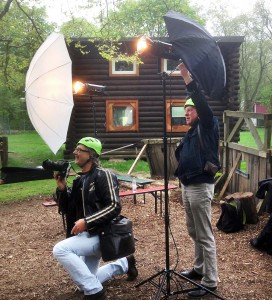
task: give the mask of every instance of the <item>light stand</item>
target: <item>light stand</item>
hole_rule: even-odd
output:
[[[173,299],[177,296],[181,294],[187,294],[188,292],[203,289],[217,298],[224,300],[225,299],[213,292],[199,284],[191,280],[179,273],[174,270],[170,269],[169,232],[169,226],[170,222],[169,213],[169,205],[168,182],[168,156],[167,133],[166,128],[167,124],[166,119],[166,79],[167,73],[162,71],[161,75],[162,79],[163,93],[163,110],[164,108],[163,126],[164,134],[163,132],[164,173],[165,199],[165,214],[164,218],[165,222],[165,269],[162,270],[136,285],[135,287],[139,287],[144,284],[148,282],[157,288],[158,290],[154,299],[159,300],[161,295],[165,296],[161,299]],[[171,282],[174,282],[176,287],[178,287],[178,289],[174,291],[171,288]],[[159,276],[159,281],[158,283],[154,280]]]
[[[98,95],[105,94],[105,92],[106,86],[93,84],[88,83],[84,83],[77,81],[74,85],[74,94],[86,95],[86,94],[90,96],[90,101],[92,104],[92,108],[94,124],[94,137],[98,136],[97,135],[96,120],[96,109],[95,102],[93,99],[93,95]]]
[[[97,135],[96,120],[96,110],[95,101],[93,99],[92,95],[90,95],[90,100],[92,104],[93,119],[94,121],[94,137],[98,136]]]

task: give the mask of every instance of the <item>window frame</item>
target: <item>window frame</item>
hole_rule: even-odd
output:
[[[139,76],[139,65],[136,61],[134,62],[133,63],[133,70],[131,71],[117,71],[115,70],[116,66],[115,63],[118,61],[123,61],[121,60],[116,58],[109,61],[109,76],[112,77],[117,77],[126,76],[128,77]]]
[[[126,131],[130,132],[132,131],[136,132],[139,131],[139,120],[138,103],[138,99],[134,99],[132,100],[106,100],[106,131],[109,132],[113,132],[122,131],[122,132]],[[132,106],[133,108],[133,120],[135,120],[133,125],[129,126],[114,126],[113,123],[113,107],[122,107],[125,106]]]
[[[172,127],[171,109],[171,107],[175,106],[176,107],[184,107],[184,105],[186,101],[186,99],[167,99],[166,102],[166,131],[169,132],[186,132],[189,130],[190,126],[188,125],[173,125]]]
[[[180,73],[180,71],[179,70],[175,70],[171,73],[171,71],[169,70],[167,70],[167,61],[170,59],[162,58],[161,59],[161,72],[164,72],[168,74],[172,73],[171,74],[171,76],[181,76]]]

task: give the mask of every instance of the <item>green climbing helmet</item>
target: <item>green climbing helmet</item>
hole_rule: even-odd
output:
[[[191,98],[187,99],[187,101],[185,103],[184,107],[186,108],[188,106],[195,106],[195,105]]]
[[[87,147],[93,149],[100,157],[102,150],[102,146],[101,142],[97,139],[92,137],[85,137],[81,139],[80,139],[78,143],[76,145],[81,144]]]

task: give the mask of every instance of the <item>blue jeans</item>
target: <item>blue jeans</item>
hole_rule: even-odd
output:
[[[54,256],[69,274],[74,282],[85,295],[89,295],[97,293],[103,289],[102,283],[113,278],[113,276],[124,274],[128,272],[128,263],[126,258],[122,258],[115,261],[99,267],[101,259],[100,245],[99,236],[97,235],[92,236],[87,232],[82,232],[82,233],[59,242],[54,246],[53,251]]]
[[[189,235],[193,239],[195,248],[195,255],[194,268],[196,272],[203,275],[201,283],[202,284],[208,287],[213,287],[217,286],[218,276],[217,266],[216,247],[211,221],[211,203],[214,193],[214,185],[212,184],[202,183],[204,184],[195,184],[186,186],[182,185],[182,198],[186,214],[186,223]]]

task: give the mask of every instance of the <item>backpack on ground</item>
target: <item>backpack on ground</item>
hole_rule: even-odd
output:
[[[265,225],[264,227],[256,238],[250,239],[250,244],[254,247],[262,251],[266,251],[269,255],[272,255],[272,214],[271,214],[269,219]]]
[[[225,201],[221,204],[221,214],[219,219],[216,225],[218,229],[226,233],[231,233],[236,232],[244,228],[244,224],[246,223],[246,216],[241,204],[240,200],[232,198]]]

